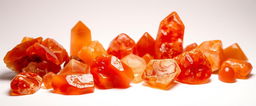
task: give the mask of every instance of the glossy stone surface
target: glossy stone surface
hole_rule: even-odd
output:
[[[144,59],[138,56],[133,54],[130,54],[126,56],[121,59],[121,63],[122,62],[128,66],[132,70],[134,74],[134,78],[133,82],[136,83],[138,83],[142,81],[142,75],[146,67],[146,63]]]
[[[52,89],[52,80],[55,75],[56,77],[56,74],[52,72],[50,72],[48,73],[43,76],[43,80],[44,88],[47,89]]]
[[[122,63],[117,57],[110,55],[107,56],[102,56],[98,57],[96,61],[92,64],[91,68],[91,72],[94,78],[95,85],[100,89],[121,88],[126,88],[130,87],[130,83],[133,81],[134,77],[133,71],[125,64]]]
[[[192,84],[200,84],[208,82],[210,77],[212,73],[211,68],[211,66],[209,62],[206,57],[201,51],[197,49],[193,49],[193,50],[186,52],[185,52],[180,55],[176,57],[175,58],[181,70],[181,72],[177,78],[178,81],[183,83]]]
[[[107,55],[107,52],[106,51],[100,42],[96,41],[92,41],[88,46],[84,46],[78,53],[78,57],[86,63],[91,64],[92,64],[92,63],[96,58],[96,57],[100,56]]]
[[[183,51],[183,39],[185,26],[176,12],[172,12],[172,13],[162,20],[160,24],[156,40],[155,45],[155,50],[156,56],[155,58],[161,59],[165,59],[172,58],[182,53]]]
[[[90,70],[89,66],[78,61],[73,59],[71,59],[67,65],[55,76],[52,78],[52,82],[53,92],[62,94],[67,95],[79,95],[83,94],[90,93],[94,92],[94,84],[93,77],[90,73],[89,74]]]
[[[120,59],[127,55],[131,53],[133,53],[133,49],[135,45],[135,44],[134,40],[127,35],[127,34],[122,33],[120,34],[115,38],[112,40],[107,51],[107,53],[115,56],[119,58]]]
[[[225,64],[224,63],[221,67],[221,68],[218,73],[219,79],[220,81],[228,83],[232,83],[236,82],[236,79],[234,70]]]
[[[153,37],[152,39],[152,36],[147,32],[146,31],[136,44],[134,48],[134,52],[133,50],[134,54],[135,54],[141,57],[145,55],[146,54],[150,54],[151,56],[155,56],[155,50],[154,45],[155,47],[155,41]]]
[[[12,96],[19,95],[26,95],[33,94],[38,91],[41,87],[42,82],[42,78],[38,75],[34,73],[28,72],[30,73],[20,73],[18,74],[12,79],[10,87],[11,87],[11,90],[10,95],[14,95]]]
[[[184,52],[193,50],[194,49],[198,47],[197,43],[194,43],[187,45],[184,50]]]
[[[212,40],[210,41],[205,41],[198,46],[200,47],[198,47],[201,52],[206,56],[211,65],[211,68],[213,72],[218,71],[220,68],[221,64],[223,60],[223,53],[222,42],[219,40]]]
[[[247,61],[248,59],[244,52],[243,51],[240,47],[238,43],[235,43],[231,45],[224,49],[224,56],[225,60],[231,58],[236,59],[243,60]]]
[[[145,63],[149,63],[150,60],[154,59],[154,57],[147,53],[148,54],[145,54],[142,58],[147,62]]]
[[[145,71],[143,75],[143,79],[145,82],[147,84],[152,87],[157,88],[164,89],[168,89],[171,84],[172,84],[175,79],[179,74],[181,71],[178,65],[175,60],[171,59],[161,59],[157,60],[152,60],[148,63]]]
[[[251,63],[248,62],[243,60],[233,59],[229,59],[225,61],[224,60],[223,65],[224,65],[228,66],[232,69],[234,70],[236,78],[242,79],[246,79],[249,78],[251,72],[253,67],[252,67]]]
[[[80,21],[72,28],[71,33],[71,38],[70,49],[70,53],[71,57],[76,58],[78,57],[78,53],[80,50],[81,49],[85,46],[89,45],[91,41],[91,32],[89,28],[81,21]]]

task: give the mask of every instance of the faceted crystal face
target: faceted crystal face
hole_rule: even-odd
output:
[[[73,59],[71,59],[67,65],[57,74],[59,75],[54,76],[52,80],[52,86],[54,90],[55,93],[58,93],[66,95],[76,95],[88,93],[92,93],[94,90],[94,83],[92,75],[88,72],[90,72],[90,70],[89,66],[78,61]]]
[[[11,90],[10,95],[27,95],[32,94],[39,90],[41,87],[42,82],[42,78],[38,75],[37,74],[28,72],[29,73],[20,73],[18,74],[12,79],[11,84]]]
[[[72,74],[62,75],[64,74],[54,76],[52,80],[52,86],[54,90],[55,93],[58,93],[66,95],[78,95],[83,94],[90,93],[94,92],[94,83],[93,78],[91,74],[87,73],[88,74]]]
[[[59,76],[61,74],[65,75],[63,74],[71,74],[84,73],[88,73],[90,72],[90,68],[89,65],[83,63],[74,59],[71,59],[59,73],[58,72]]]
[[[136,83],[138,83],[142,81],[142,75],[146,67],[146,63],[144,59],[138,56],[133,54],[130,54],[121,59],[121,61],[129,67],[130,67],[134,74],[134,78],[133,82]]]
[[[177,78],[178,81],[183,83],[192,84],[199,84],[204,83],[208,81],[211,75],[211,66],[208,60],[207,59],[201,51],[197,49],[193,49],[193,50],[186,52],[185,52],[180,55],[176,57],[175,58],[175,59],[180,67],[181,71],[182,70],[178,77]]]
[[[100,42],[96,41],[92,41],[88,46],[84,46],[80,51],[79,50],[78,57],[86,63],[91,64],[92,64],[93,61],[99,56],[107,55],[107,53],[103,46],[102,46]]]
[[[162,59],[171,58],[172,58],[182,53],[183,49],[183,44],[184,28],[185,28],[183,23],[180,18],[176,12],[173,12],[164,19],[161,22],[159,28],[158,33],[155,44],[155,52],[156,58]]]
[[[248,62],[243,60],[233,59],[229,59],[225,61],[222,63],[222,65],[230,67],[233,71],[234,70],[236,78],[243,79],[247,79],[249,76],[252,70],[252,65]]]
[[[223,82],[229,83],[233,83],[236,82],[235,73],[233,69],[231,68],[226,64],[222,64],[222,65],[218,73],[219,79],[220,80]]]
[[[152,56],[155,56],[155,51],[154,47],[155,45],[155,41],[151,36],[149,33],[145,32],[138,42],[137,43],[134,48],[134,54],[135,54],[141,57],[148,53],[149,54]]]
[[[135,44],[134,40],[127,35],[127,34],[122,33],[120,34],[116,37],[116,38],[112,40],[109,47],[107,51],[107,53],[115,56],[119,58],[120,59],[129,54],[133,52],[133,47],[134,49]]]
[[[193,43],[188,45],[187,45],[185,49],[184,48],[184,52],[193,50],[194,49],[198,47],[197,43]]]
[[[85,46],[89,45],[91,41],[91,32],[89,28],[84,24],[80,21],[72,28],[71,33],[71,38],[70,53],[71,57],[72,57],[76,58],[78,55],[78,53],[80,50],[81,49]]]
[[[199,45],[199,49],[207,58],[211,65],[211,68],[213,72],[219,70],[222,62],[223,60],[223,53],[222,42],[219,40],[212,40],[210,41],[206,41],[202,43]]]
[[[130,83],[133,79],[134,78],[132,70],[125,64],[122,63],[117,57],[113,56],[109,55],[111,56],[101,56],[97,58],[94,62],[91,67],[91,73],[93,74],[94,80],[96,86],[101,89],[118,88],[128,88],[130,85]]]
[[[159,60],[152,60],[148,63],[145,71],[143,75],[143,78],[146,83],[152,87],[163,89],[167,89],[173,82],[176,77],[178,76],[181,71],[178,65],[175,60],[171,59],[161,59]]]
[[[43,76],[43,82],[45,89],[51,89],[52,87],[52,80],[55,75],[56,77],[56,74],[52,72],[50,72],[46,74]]]
[[[230,58],[242,60],[246,61],[249,59],[247,57],[242,50],[238,44],[239,43],[235,43],[233,44],[228,47],[224,49],[224,56],[225,60]]]

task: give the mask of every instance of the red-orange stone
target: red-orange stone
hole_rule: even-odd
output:
[[[148,54],[146,54],[142,57],[146,62],[147,64],[150,60],[154,59],[154,57],[147,53]]]
[[[187,45],[185,49],[183,50],[186,51],[190,51],[196,48],[197,47],[198,47],[197,43],[194,43]]]
[[[59,62],[58,63],[54,63],[58,65],[59,65],[63,63],[64,62],[68,61],[69,59],[68,53],[67,52],[63,46],[58,43],[58,42],[53,39],[49,38],[45,39],[42,43],[42,45],[43,45],[49,49],[49,50],[53,52],[53,54],[55,54],[58,59]]]
[[[18,74],[12,79],[11,84],[11,90],[10,95],[27,95],[32,94],[39,90],[41,87],[42,82],[42,78],[38,75],[34,73],[30,73],[31,72],[27,73],[20,73]]]
[[[26,49],[30,47],[32,45],[36,43],[40,43],[42,40],[42,38],[40,37],[37,38],[28,40],[25,40],[25,41],[21,43],[16,46],[5,55],[4,60],[4,61],[7,66],[7,67],[16,72],[21,72],[24,67],[28,65],[31,60],[35,59],[33,58],[31,58],[26,55],[27,53],[26,54]]]
[[[247,61],[248,59],[244,52],[243,51],[238,44],[239,43],[235,43],[229,46],[230,47],[225,48],[223,52],[224,52],[224,58],[227,59],[231,58],[236,59],[243,60]]]
[[[118,88],[126,88],[130,87],[130,84],[134,78],[132,70],[126,65],[121,62],[117,57],[113,56],[109,55],[111,56],[102,56],[98,57],[96,61],[92,64],[91,68],[91,72],[93,75],[96,86],[101,89]]]
[[[180,67],[181,71],[181,72],[177,78],[178,81],[183,83],[192,84],[201,84],[206,82],[210,80],[209,79],[211,75],[211,69],[210,64],[206,57],[197,49],[193,49],[193,50],[186,52],[185,52],[180,55],[176,57],[175,58],[175,59]]]
[[[251,72],[253,67],[252,67],[251,63],[248,62],[243,60],[233,59],[229,59],[225,61],[221,64],[226,64],[224,65],[228,66],[234,70],[236,78],[242,79],[246,79],[250,77],[249,76]]]
[[[55,75],[56,77],[56,74],[52,72],[51,72],[47,73],[47,74],[43,76],[43,81],[45,89],[51,89],[52,87],[52,80]]]
[[[176,12],[173,12],[161,21],[159,28],[158,33],[155,44],[155,50],[156,56],[155,58],[163,59],[172,58],[182,53],[183,51],[183,39],[185,26]]]
[[[69,61],[69,63],[57,74],[59,75],[54,76],[52,80],[52,86],[54,90],[53,92],[62,94],[67,95],[78,95],[83,94],[90,93],[94,92],[94,84],[93,77],[90,73],[89,74],[90,70],[89,66],[80,62],[76,60],[73,59]]]
[[[142,57],[146,54],[148,53],[149,54],[152,56],[155,56],[155,51],[154,47],[155,43],[154,37],[153,39],[152,36],[147,32],[146,31],[137,43],[134,48],[134,52],[133,50],[134,54],[135,54],[141,57]]]
[[[127,34],[122,33],[120,34],[116,37],[116,38],[112,40],[109,47],[107,51],[107,53],[115,56],[119,58],[120,59],[125,56],[133,52],[133,47],[134,49],[135,44],[134,40],[127,35]]]
[[[57,73],[59,72],[61,68],[60,65],[57,65],[53,63],[45,61],[40,61],[42,62],[30,62],[27,66],[22,69],[22,72],[32,72],[37,74],[41,76],[42,77],[49,72]]]
[[[107,55],[107,52],[106,51],[100,42],[96,41],[92,41],[88,46],[84,46],[78,53],[78,57],[86,63],[91,64],[92,64],[92,63],[96,58],[96,57],[100,56]]]
[[[222,80],[220,81],[228,83],[232,83],[236,82],[235,74],[234,70],[227,65],[226,64],[222,64],[221,68],[218,73],[219,75],[219,80]]]

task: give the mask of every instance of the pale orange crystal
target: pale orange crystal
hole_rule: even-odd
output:
[[[126,56],[121,59],[121,61],[125,64],[130,67],[134,74],[133,84],[134,83],[138,83],[142,81],[142,75],[146,67],[146,63],[144,59],[138,56],[133,54],[130,54]]]
[[[85,46],[89,45],[91,41],[91,32],[89,28],[84,24],[80,21],[72,28],[71,33],[71,38],[70,53],[71,57],[75,57],[76,58],[80,49]]]

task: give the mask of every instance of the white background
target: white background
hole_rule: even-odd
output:
[[[96,0],[88,1],[84,0],[79,1],[71,0],[43,0],[39,1],[35,0],[0,0],[0,56],[1,60],[0,67],[0,106],[10,106],[14,105],[25,106],[31,105],[44,106],[52,105],[71,106],[88,106],[92,105],[105,106],[131,106],[135,105],[152,106],[170,105],[168,106],[187,105],[222,105],[224,106],[229,105],[234,106],[239,105],[252,106],[256,106],[256,88],[255,69],[252,72],[253,76],[247,80],[237,80],[237,82],[232,84],[223,83],[219,81],[217,75],[212,75],[210,84],[196,85],[179,84],[172,89],[167,91],[146,87],[141,84],[134,84],[128,89],[95,90],[95,93],[76,96],[67,96],[51,93],[43,88],[33,95],[23,96],[8,96],[10,80],[14,74],[10,70],[6,68],[2,60],[7,51],[14,47],[25,36],[35,37],[40,36],[54,38],[60,43],[69,51],[70,30],[75,25],[77,21],[82,20],[91,30],[93,40],[98,40],[107,48],[111,40],[120,33],[126,33],[136,41],[141,37],[144,32],[148,32],[155,38],[161,20],[173,11],[177,11],[185,25],[184,45],[195,42],[200,43],[206,40],[213,40],[218,39],[222,40],[225,47],[235,42],[239,43],[255,68],[255,60],[256,20],[256,0],[214,0],[210,1],[206,0],[190,0],[186,1],[180,0],[175,1],[169,0],[157,0],[153,1],[149,0],[129,0],[125,1],[119,0],[110,0],[100,1]]]

